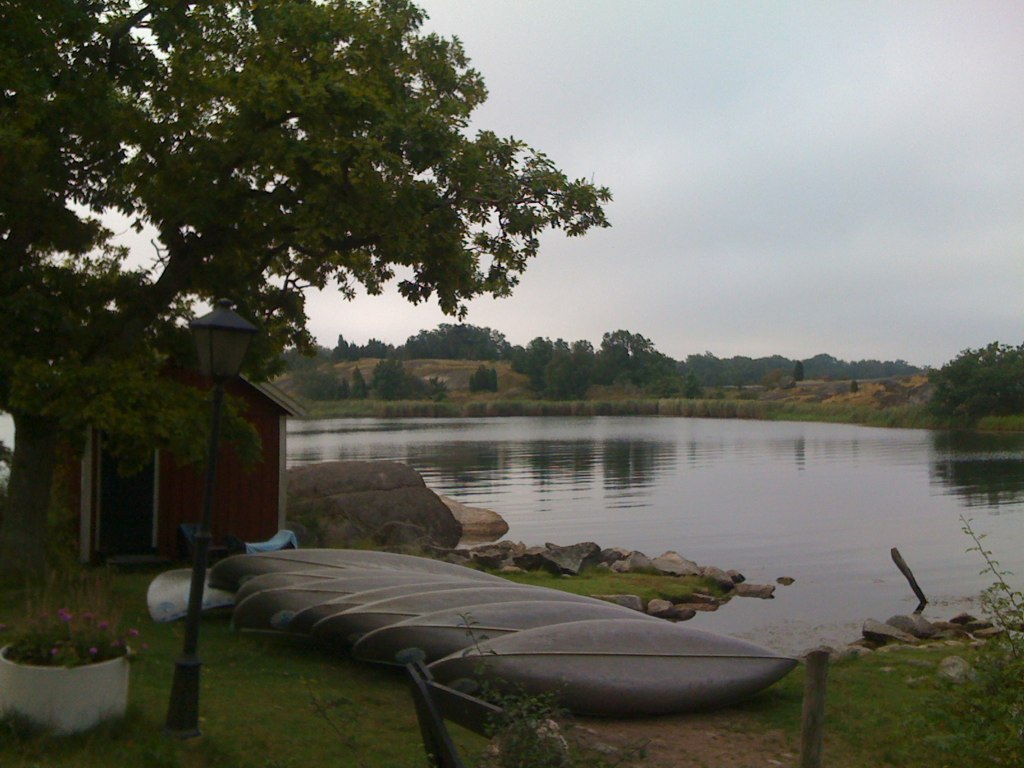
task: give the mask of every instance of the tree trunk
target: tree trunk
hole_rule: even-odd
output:
[[[46,574],[46,543],[48,516],[57,457],[58,432],[56,423],[49,419],[32,415],[12,414],[15,428],[15,443],[8,486],[8,499],[0,530],[0,575],[6,580],[11,579],[26,580],[40,577]]]

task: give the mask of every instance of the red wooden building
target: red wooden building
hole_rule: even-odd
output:
[[[152,462],[138,473],[125,477],[118,474],[116,461],[104,452],[102,434],[95,430],[89,436],[81,464],[81,480],[77,494],[80,511],[79,551],[82,562],[125,556],[151,556],[173,560],[185,556],[181,525],[198,523],[201,516],[206,468],[178,464],[170,453],[157,451]],[[245,466],[232,448],[223,441],[219,453],[212,523],[213,547],[221,546],[229,534],[243,541],[263,541],[273,536],[284,524],[286,509],[286,489],[285,474],[287,418],[301,415],[301,406],[270,384],[254,384],[240,378],[225,384],[226,394],[245,404],[245,416],[253,425],[261,438],[262,456],[255,465]],[[196,373],[186,372],[179,376],[187,383],[203,387],[210,385]]]

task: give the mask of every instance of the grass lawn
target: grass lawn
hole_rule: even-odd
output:
[[[132,668],[128,719],[83,736],[58,739],[28,735],[11,722],[0,722],[0,763],[4,768],[134,766],[181,768],[286,768],[310,765],[397,768],[426,765],[405,674],[356,662],[320,651],[295,637],[232,631],[227,615],[203,617],[199,654],[204,661],[200,707],[202,738],[183,742],[162,735],[174,664],[182,642],[183,623],[154,624],[145,609],[145,593],[154,573],[126,573],[113,576],[114,602],[123,606],[127,623],[141,630],[139,641],[148,645]],[[826,745],[826,766],[972,766],[972,756],[944,754],[944,722],[932,707],[946,692],[934,673],[935,663],[951,649],[881,653],[837,664],[830,669]],[[778,685],[734,710],[748,727],[782,730],[797,750],[804,673],[800,667]],[[470,765],[486,744],[482,738],[452,726],[453,736]],[[0,591],[0,622],[8,623],[22,611],[23,599],[16,591]],[[626,591],[621,584],[600,583],[600,591]]]
[[[183,623],[155,624],[146,611],[145,596],[152,572],[117,575],[113,582],[128,625],[140,628],[139,641],[147,644],[131,670],[129,716],[125,722],[81,736],[58,739],[27,736],[9,724],[0,726],[0,764],[6,768],[27,768],[37,766],[125,766],[209,768],[290,768],[294,766],[423,766],[425,762],[412,702],[404,675],[326,654],[293,638],[231,630],[228,615],[204,616],[198,653],[203,661],[200,706],[201,739],[182,742],[162,735],[174,667],[183,639]],[[9,591],[0,594],[0,620],[6,623],[21,610],[20,597]],[[485,746],[482,737],[452,728],[457,742],[468,756]]]

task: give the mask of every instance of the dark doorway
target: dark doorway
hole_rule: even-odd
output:
[[[144,554],[153,552],[155,464],[152,460],[141,471],[125,476],[119,473],[116,459],[104,450],[101,455],[99,526],[100,535],[99,552],[104,556],[124,554]]]

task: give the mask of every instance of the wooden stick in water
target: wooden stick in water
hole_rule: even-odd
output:
[[[921,613],[928,602],[909,567],[899,552],[894,546],[891,550],[891,556],[895,564],[907,579],[915,595],[919,600],[919,604],[914,612],[916,614]]]

